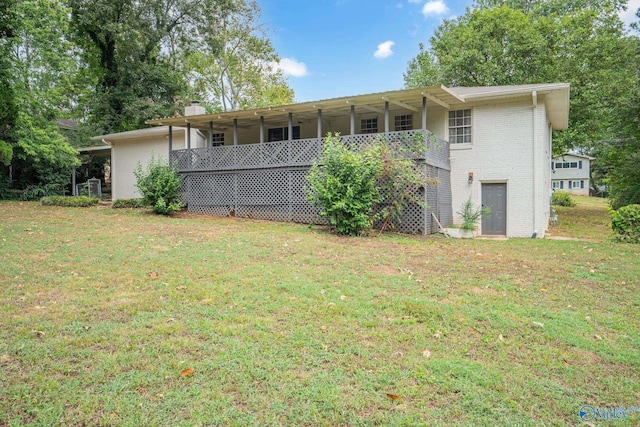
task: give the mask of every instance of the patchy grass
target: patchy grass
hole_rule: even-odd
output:
[[[555,206],[558,217],[558,221],[556,226],[550,226],[549,230],[550,236],[557,236],[590,240],[597,241],[608,241],[614,238],[610,227],[611,217],[607,210],[608,200],[603,198],[571,195],[571,196],[577,203],[577,207],[571,207]]]
[[[159,217],[142,210],[117,210],[101,207],[84,210],[41,206],[36,203],[0,202],[0,376],[0,425],[510,425],[527,426],[578,425],[580,406],[640,406],[640,296],[638,288],[640,246],[613,243],[518,239],[505,241],[452,239],[387,235],[380,238],[339,238],[313,227],[226,218]],[[615,425],[638,425],[640,414],[632,414]]]

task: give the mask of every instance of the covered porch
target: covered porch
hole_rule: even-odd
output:
[[[191,213],[225,216],[229,215],[281,221],[312,223],[318,221],[317,210],[306,201],[306,174],[321,153],[326,133],[340,134],[343,141],[354,149],[375,139],[407,146],[422,142],[425,149],[412,155],[417,167],[423,170],[425,178],[437,184],[423,188],[420,196],[429,207],[416,205],[408,208],[402,229],[408,232],[426,234],[437,231],[432,213],[444,224],[452,223],[449,154],[449,144],[445,139],[450,103],[464,102],[443,86],[431,87],[341,98],[260,109],[208,114],[197,104],[186,108],[185,116],[149,121],[155,125],[169,126],[169,160],[183,174],[184,198]],[[186,127],[186,148],[175,149],[171,129],[174,125]]]

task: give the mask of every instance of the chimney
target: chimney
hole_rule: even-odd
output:
[[[205,114],[206,112],[205,108],[202,106],[200,106],[200,102],[196,100],[192,100],[190,106],[186,106],[185,109],[184,115],[187,116],[191,116]]]

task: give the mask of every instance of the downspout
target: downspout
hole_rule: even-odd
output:
[[[533,238],[537,237],[538,232],[537,227],[537,216],[539,201],[538,202],[539,191],[538,187],[539,175],[537,163],[537,114],[538,103],[537,100],[537,91],[532,91],[533,115],[533,155],[533,229],[533,233],[531,237]]]

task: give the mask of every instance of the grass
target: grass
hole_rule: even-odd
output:
[[[590,240],[595,241],[603,241],[613,239],[610,223],[610,216],[607,210],[608,200],[603,198],[571,195],[571,198],[577,202],[577,207],[570,207],[556,206],[556,210],[558,217],[558,221],[556,225],[551,227],[549,231],[552,236],[557,236]]]
[[[157,217],[144,210],[115,210],[103,206],[81,210],[42,206],[36,203],[0,202],[0,425],[376,425],[545,426],[579,424],[580,406],[640,406],[639,245],[615,244],[607,237],[594,242],[523,239],[500,241],[386,235],[379,238],[339,238],[314,227],[227,218]],[[640,414],[632,414],[615,425],[638,425]],[[188,367],[195,372],[181,376]]]

